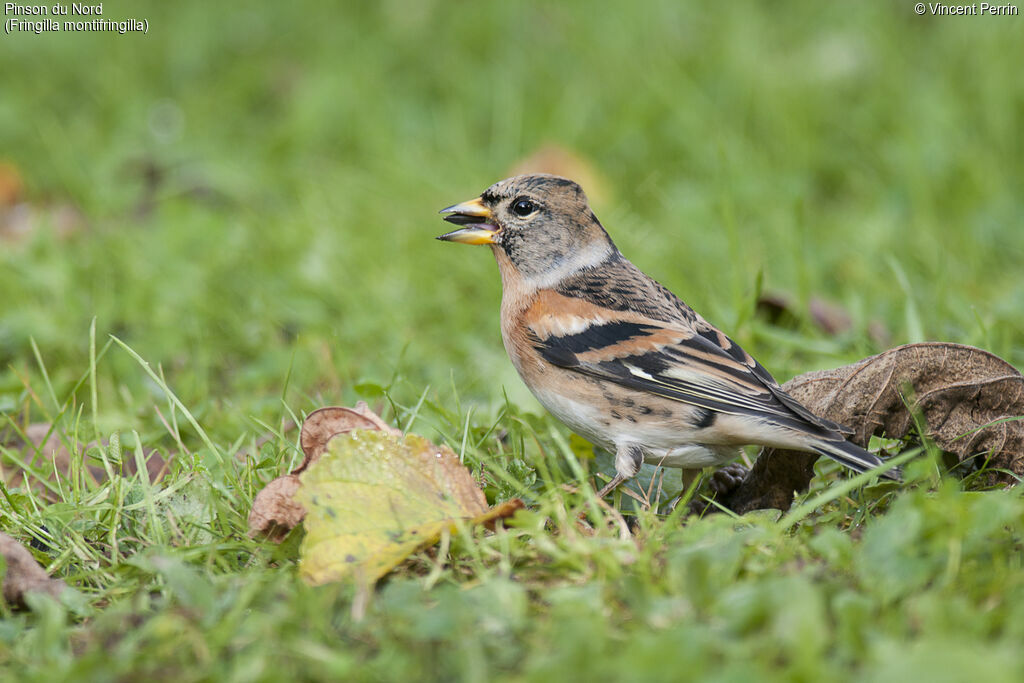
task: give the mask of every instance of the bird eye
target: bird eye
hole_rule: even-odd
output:
[[[522,217],[528,216],[536,211],[538,207],[532,200],[521,198],[515,201],[512,206],[512,210],[517,216]]]

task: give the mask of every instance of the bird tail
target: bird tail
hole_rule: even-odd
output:
[[[827,440],[821,439],[810,445],[813,451],[831,458],[856,472],[861,473],[883,464],[882,460],[868,451],[844,439]],[[879,476],[894,481],[901,481],[900,470],[894,467]]]

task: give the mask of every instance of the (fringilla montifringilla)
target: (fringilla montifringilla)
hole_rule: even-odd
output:
[[[442,210],[445,220],[464,227],[437,238],[446,241],[491,246],[502,278],[501,329],[505,348],[524,382],[545,408],[582,437],[615,453],[616,476],[598,495],[603,496],[637,473],[643,461],[692,471],[734,459],[742,445],[755,444],[827,455],[858,473],[882,464],[878,457],[844,439],[848,429],[816,415],[785,393],[769,373],[752,357],[658,282],[644,274],[621,254],[589,206],[584,192],[574,181],[548,174],[519,175],[493,184],[477,198]],[[882,475],[898,481],[896,473]]]

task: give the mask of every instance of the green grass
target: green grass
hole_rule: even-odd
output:
[[[149,35],[59,34],[0,36],[0,160],[19,169],[34,222],[27,238],[0,241],[0,424],[50,422],[68,447],[103,440],[57,482],[41,457],[25,463],[51,488],[5,487],[0,500],[0,529],[29,544],[42,565],[78,590],[66,606],[43,600],[0,617],[0,679],[267,680],[281,678],[520,680],[578,679],[863,680],[1019,680],[1024,674],[1023,500],[1017,491],[983,492],[940,474],[933,453],[910,465],[905,488],[869,487],[826,501],[837,475],[828,465],[803,502],[810,513],[791,527],[764,515],[680,520],[640,513],[635,538],[623,539],[611,520],[587,535],[572,522],[589,501],[559,488],[604,461],[575,460],[581,448],[528,395],[505,356],[496,324],[500,285],[489,253],[432,241],[444,229],[436,209],[473,196],[542,145],[554,142],[582,156],[602,182],[592,199],[597,213],[627,256],[729,332],[780,378],[850,362],[891,345],[932,338],[976,345],[1024,366],[1024,201],[1024,89],[1019,17],[916,17],[910,3],[654,3],[632,8],[581,3],[370,3],[334,10],[303,1],[244,8],[204,3],[104,3],[104,18],[147,17]],[[393,423],[452,446],[484,480],[491,500],[526,495],[531,510],[506,532],[451,538],[443,553],[424,551],[369,597],[346,585],[309,589],[296,576],[297,539],[275,548],[245,538],[248,504],[262,485],[298,462],[294,431],[279,432],[283,419],[363,398]],[[804,318],[780,328],[753,314],[758,286],[791,294],[799,308],[816,295],[839,303],[851,316],[851,330],[829,337]],[[176,455],[169,476],[154,485],[145,475],[114,476],[95,485],[78,474],[86,463],[113,470],[151,450]],[[889,332],[883,344],[868,333],[876,321]],[[78,230],[59,235],[67,213]]]

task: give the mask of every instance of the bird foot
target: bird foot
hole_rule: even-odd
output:
[[[715,499],[720,500],[725,498],[735,490],[745,479],[749,471],[747,467],[739,463],[731,463],[716,470],[708,477],[707,484],[712,494],[710,497],[697,495],[689,502],[689,514],[699,516],[718,509],[709,499]]]
[[[724,466],[714,471],[709,480],[709,485],[716,498],[723,498],[735,490],[744,480],[749,472],[749,468],[739,462],[735,462]]]

